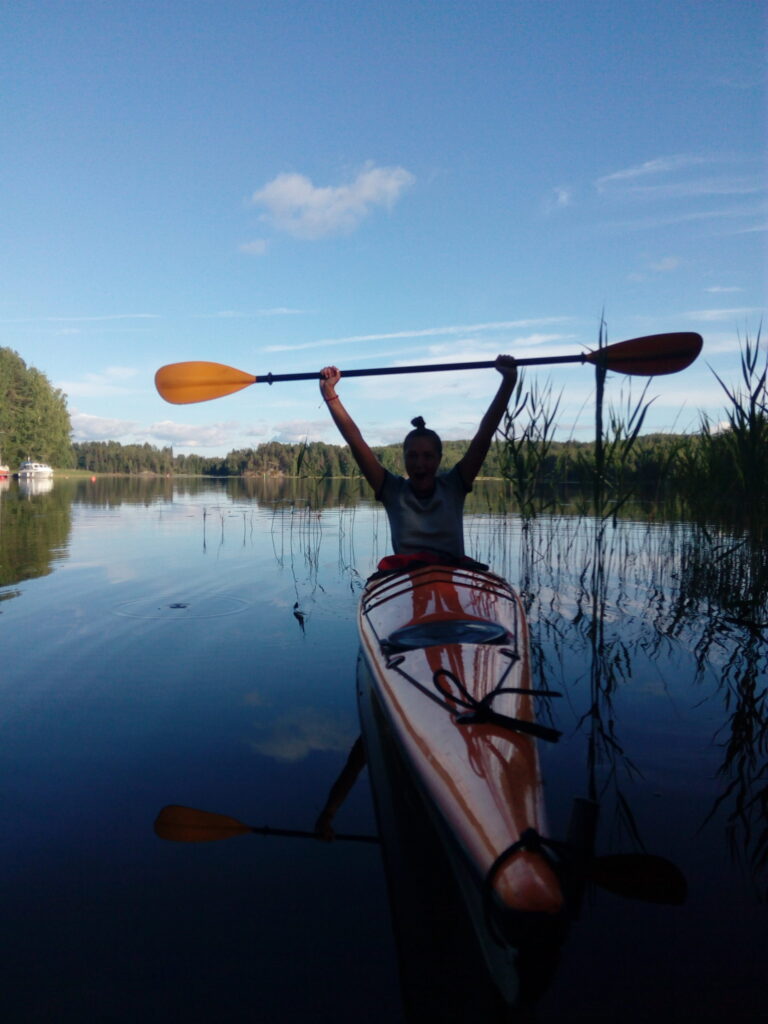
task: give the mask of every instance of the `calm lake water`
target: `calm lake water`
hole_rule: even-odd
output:
[[[0,481],[0,672],[2,1015],[3,1021],[400,1021],[404,1019],[385,877],[378,846],[250,835],[204,844],[168,843],[154,836],[153,821],[160,807],[173,802],[236,816],[250,824],[310,830],[359,732],[355,691],[356,609],[362,584],[389,547],[386,519],[356,488],[181,481],[57,480],[45,494]],[[683,524],[627,522],[608,527],[599,541],[593,521],[566,516],[544,519],[525,532],[516,517],[502,514],[501,490],[479,487],[466,522],[468,550],[521,589],[529,609],[537,683],[562,692],[543,716],[564,732],[559,744],[540,746],[551,836],[564,838],[573,800],[595,792],[600,802],[598,853],[645,851],[669,857],[686,875],[689,896],[683,906],[655,905],[590,889],[566,937],[534,1020],[764,1020],[767,989],[768,653],[764,555],[721,535],[700,533]],[[376,828],[367,772],[363,772],[335,819],[339,832],[374,833]],[[481,977],[462,982],[454,1004],[466,1005]],[[439,985],[424,966],[423,989]]]

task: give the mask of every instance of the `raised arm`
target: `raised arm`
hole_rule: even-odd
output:
[[[320,390],[334,421],[342,436],[348,445],[363,475],[377,495],[384,482],[385,470],[362,436],[361,432],[336,393],[336,386],[342,375],[334,365],[320,370]]]
[[[489,450],[492,439],[506,409],[514,389],[517,378],[517,369],[514,357],[499,355],[496,361],[496,368],[503,378],[497,392],[485,414],[467,451],[458,464],[458,468],[465,486],[469,489],[480,470]]]

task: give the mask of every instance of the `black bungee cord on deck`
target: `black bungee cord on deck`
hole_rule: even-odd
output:
[[[390,658],[385,666],[396,672],[426,696],[453,715],[454,722],[459,725],[490,724],[511,731],[526,734],[550,742],[557,742],[561,735],[561,731],[533,722],[501,714],[491,707],[496,697],[505,694],[528,694],[541,697],[556,697],[563,696],[559,692],[526,688],[506,688],[502,685],[512,666],[520,658],[516,651],[504,647],[500,653],[510,658],[510,664],[494,689],[479,700],[472,695],[454,673],[442,667],[434,671],[432,681],[436,694],[430,690],[401,667],[406,658],[403,654]],[[460,696],[451,693],[441,684],[444,678],[450,681],[459,692]],[[456,705],[467,710],[456,713]]]

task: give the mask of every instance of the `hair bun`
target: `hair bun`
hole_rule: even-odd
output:
[[[425,425],[425,420],[420,416],[412,418],[411,422],[412,426],[417,429],[424,429]]]

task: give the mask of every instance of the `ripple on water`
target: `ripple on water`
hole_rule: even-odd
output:
[[[201,597],[191,600],[177,600],[155,596],[139,598],[119,605],[114,609],[115,614],[136,618],[151,619],[181,618],[186,619],[208,619],[238,614],[249,608],[249,602],[241,599],[225,596],[215,596]]]

